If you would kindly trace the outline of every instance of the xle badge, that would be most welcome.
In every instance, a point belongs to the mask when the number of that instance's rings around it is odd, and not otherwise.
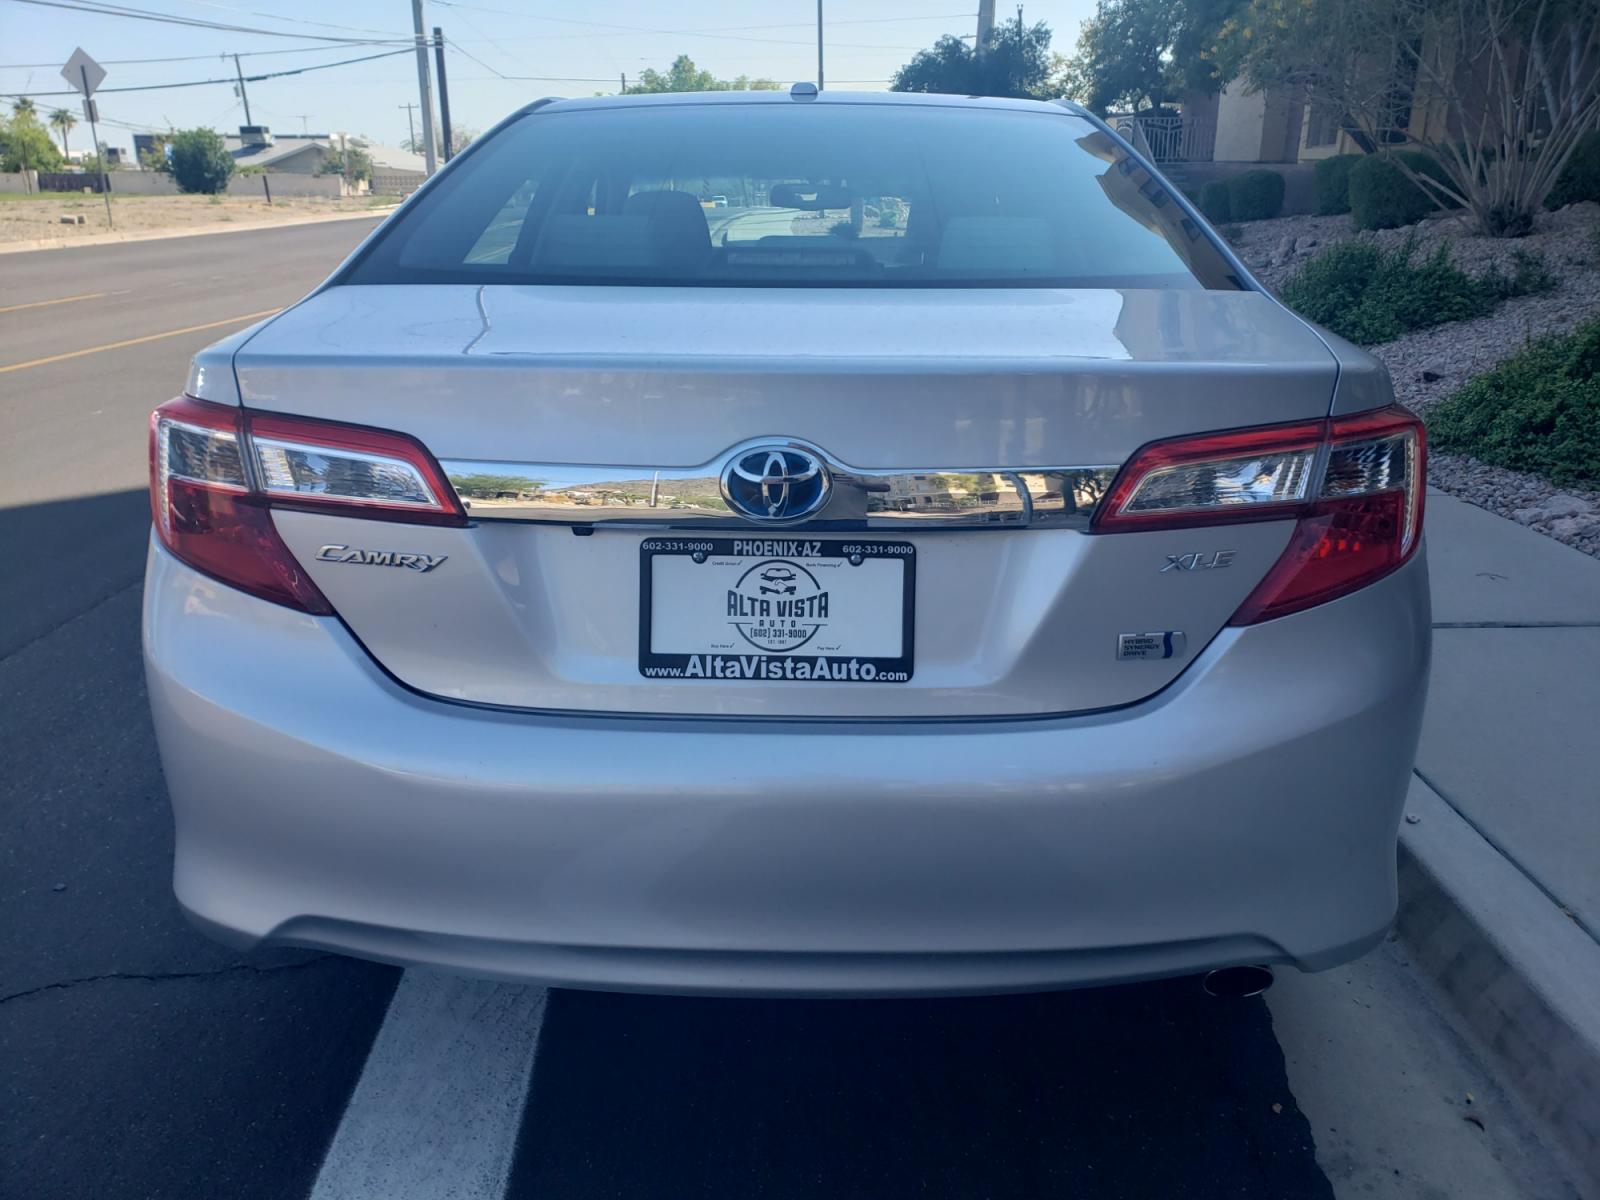
[[[1117,644],[1117,659],[1122,660],[1132,660],[1169,659],[1184,652],[1186,645],[1186,635],[1181,631],[1162,631],[1156,632],[1119,634]]]
[[[1167,554],[1165,563],[1160,569],[1160,573],[1171,571],[1187,571],[1226,568],[1231,565],[1236,554],[1236,550],[1222,550],[1208,553]]]
[[[751,566],[726,593],[726,614],[730,623],[746,641],[759,649],[778,652],[794,650],[804,645],[829,622],[829,594],[806,568],[791,560],[768,559]]]

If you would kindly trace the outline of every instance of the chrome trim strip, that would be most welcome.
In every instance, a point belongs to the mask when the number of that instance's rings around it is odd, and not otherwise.
[[[805,525],[812,528],[879,529],[901,532],[952,528],[1085,528],[1097,503],[1106,494],[1119,467],[1110,465],[1025,468],[1006,467],[866,470],[840,464],[814,446],[789,438],[752,439],[704,465],[682,468],[521,463],[486,460],[441,460],[441,467],[473,521],[514,521],[582,527],[600,524],[751,530],[778,524],[745,518],[728,506],[721,480],[730,463],[751,449],[772,445],[794,446],[821,459],[833,480],[828,500]]]

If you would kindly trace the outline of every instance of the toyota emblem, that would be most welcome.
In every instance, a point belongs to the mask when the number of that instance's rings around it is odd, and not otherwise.
[[[832,485],[827,469],[817,456],[790,445],[763,445],[739,452],[728,464],[722,475],[722,488],[725,499],[734,512],[750,519],[769,522],[796,522],[815,515],[826,503]]]

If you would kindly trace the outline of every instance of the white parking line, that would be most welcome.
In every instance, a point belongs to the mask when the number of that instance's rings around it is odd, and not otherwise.
[[[463,979],[410,969],[401,980],[314,1184],[310,1200],[498,1200],[506,1187],[532,1071],[547,994],[544,989]]]

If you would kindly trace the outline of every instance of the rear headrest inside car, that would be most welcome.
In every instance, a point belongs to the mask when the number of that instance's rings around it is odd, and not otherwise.
[[[651,240],[660,264],[678,267],[701,265],[711,252],[712,244],[704,209],[694,195],[682,191],[662,189],[638,192],[627,197],[623,205],[624,217],[643,217],[649,220]]]

